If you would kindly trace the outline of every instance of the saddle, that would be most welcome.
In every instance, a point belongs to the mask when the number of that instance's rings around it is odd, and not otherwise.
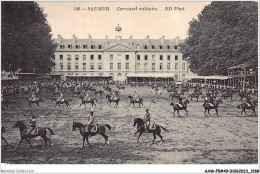
[[[37,99],[38,98],[30,98],[30,101],[35,102]]]
[[[182,106],[183,108],[183,105],[178,103],[177,105],[181,108]]]
[[[247,107],[249,107],[254,106],[252,104],[248,103],[246,103]]]
[[[58,101],[63,102],[64,102],[64,99],[61,99]]]
[[[216,106],[212,103],[206,103],[210,105],[208,106],[214,107],[212,106]]]

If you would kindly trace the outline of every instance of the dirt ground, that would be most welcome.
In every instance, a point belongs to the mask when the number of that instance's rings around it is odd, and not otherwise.
[[[215,116],[215,111],[211,110],[212,116],[204,117],[203,99],[199,99],[199,102],[193,101],[188,104],[189,116],[184,116],[184,111],[180,111],[181,117],[173,117],[173,110],[166,91],[160,88],[162,92],[162,97],[154,97],[155,103],[150,106],[151,121],[166,127],[168,132],[162,131],[162,135],[164,139],[164,143],[158,146],[159,136],[154,144],[149,144],[153,138],[152,134],[145,133],[141,136],[139,144],[136,144],[136,140],[133,136],[136,130],[133,126],[133,116],[143,118],[145,113],[145,108],[149,106],[153,96],[150,92],[152,88],[144,87],[131,88],[127,86],[125,91],[120,90],[120,100],[118,108],[115,108],[107,106],[105,96],[101,97],[97,96],[97,106],[94,110],[94,113],[97,117],[97,122],[101,124],[105,123],[111,125],[111,130],[106,129],[106,133],[109,137],[110,145],[105,147],[103,136],[97,135],[90,138],[90,142],[94,147],[85,146],[81,149],[82,138],[78,131],[71,131],[72,121],[77,121],[85,124],[87,116],[90,110],[90,104],[87,105],[87,109],[80,105],[80,99],[76,97],[71,97],[71,93],[68,92],[64,94],[64,98],[72,98],[70,111],[67,110],[65,105],[54,108],[54,101],[51,101],[51,95],[49,92],[42,95],[43,103],[38,107],[33,103],[33,107],[29,107],[25,97],[21,95],[10,97],[11,104],[9,110],[2,110],[1,123],[6,128],[6,133],[3,135],[12,146],[6,146],[5,142],[1,140],[1,155],[2,163],[18,164],[24,163],[43,164],[120,164],[124,163],[133,164],[254,164],[258,163],[258,118],[251,114],[253,112],[248,110],[247,114],[240,115],[241,110],[236,107],[240,102],[237,93],[232,102],[228,99],[223,101],[219,108],[219,117]],[[19,144],[20,136],[19,129],[12,128],[18,118],[29,124],[30,112],[36,116],[38,126],[50,127],[56,134],[51,136],[52,147],[44,149],[44,141],[39,137],[30,140],[33,146],[31,150],[29,144],[24,140],[19,149],[15,151],[15,146]],[[140,97],[144,99],[144,106],[134,108],[133,106],[127,107],[129,103],[128,95],[133,95],[136,90]]]

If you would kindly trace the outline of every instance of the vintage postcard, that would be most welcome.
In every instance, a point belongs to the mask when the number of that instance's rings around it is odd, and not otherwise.
[[[258,2],[250,1],[194,1],[190,2],[160,1],[143,2],[131,1],[34,1],[1,1],[1,154],[1,173],[88,173],[95,172],[104,173],[108,172],[185,173],[193,172],[202,173],[258,173]],[[41,164],[49,164],[43,169]],[[156,164],[169,164],[163,167]],[[192,164],[189,168],[186,164]]]

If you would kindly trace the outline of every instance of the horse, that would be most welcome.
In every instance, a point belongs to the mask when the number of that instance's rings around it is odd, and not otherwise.
[[[49,142],[49,146],[51,146],[51,143],[49,138],[47,138],[47,130],[49,131],[50,135],[54,135],[54,134],[51,128],[47,127],[38,127],[36,128],[38,133],[36,134],[32,134],[34,135],[30,134],[30,132],[28,128],[27,128],[23,122],[24,121],[21,121],[17,119],[16,123],[14,124],[13,128],[17,128],[18,127],[20,131],[21,138],[19,143],[16,149],[19,147],[23,140],[26,140],[27,142],[30,146],[32,149],[32,146],[29,140],[30,139],[34,138],[39,136],[43,138],[45,142],[45,147],[47,147],[47,142]]]
[[[10,99],[5,99],[4,97],[2,103],[1,101],[2,106],[4,106],[7,110],[9,108],[9,104],[11,104],[9,100]]]
[[[182,107],[180,104],[173,104],[173,102],[170,103],[171,106],[173,106],[174,111],[173,114],[174,118],[175,116],[175,115],[176,110],[178,115],[180,118],[179,111],[179,110],[183,110],[186,111],[186,115],[188,115],[187,106],[187,105],[189,102],[189,101],[187,98],[183,103]]]
[[[130,87],[136,87],[136,84],[135,83],[131,83]]]
[[[73,101],[70,99],[65,99],[59,100],[58,98],[54,98],[53,96],[52,101],[55,101],[56,103],[54,107],[55,108],[58,104],[60,108],[60,104],[66,104],[67,108],[70,106],[69,103],[69,101]]]
[[[184,94],[185,94],[186,91],[189,95],[189,88],[187,87],[185,87],[181,89],[181,93]]]
[[[190,95],[189,93],[189,98],[191,98],[191,102],[193,98],[196,98],[197,99],[197,103],[200,95],[199,93],[191,93]]]
[[[85,132],[86,125],[83,124],[78,122],[73,121],[72,127],[72,131],[75,131],[77,129],[79,130],[81,135],[83,138],[83,142],[81,148],[83,148],[85,143],[85,139],[86,140],[88,145],[91,147],[92,147],[89,142],[88,138],[90,137],[88,136],[94,136],[98,134],[99,134],[104,137],[105,141],[105,144],[108,145],[110,144],[108,140],[108,136],[106,135],[105,134],[105,129],[106,131],[105,127],[106,127],[110,130],[111,130],[111,126],[108,124],[97,124],[97,131],[95,132]],[[90,129],[94,126],[90,125],[91,126]]]
[[[204,113],[206,118],[206,111],[208,111],[208,114],[211,115],[210,112],[209,114],[210,109],[215,109],[217,115],[218,117],[218,107],[219,103],[223,103],[222,100],[223,99],[220,99],[216,100],[215,104],[213,103],[208,103],[204,104],[204,108],[205,110]]]
[[[243,98],[247,98],[249,95],[245,92],[239,92],[239,97],[240,95],[241,99],[240,101],[242,101]]]
[[[242,109],[241,114],[242,115],[243,111],[246,115],[247,114],[245,110],[248,109],[252,109],[253,111],[252,115],[254,113],[256,117],[255,105],[256,107],[257,101],[258,100],[256,100],[251,103],[254,105],[250,105],[247,103],[243,103],[237,106],[237,108],[241,108]]]
[[[3,135],[6,131],[4,127],[2,125],[1,130],[1,139],[4,140],[7,146],[9,145],[5,138],[4,139]]]
[[[140,107],[140,103],[143,107],[143,99],[141,98],[140,97],[138,101],[133,98],[135,97],[131,96],[126,97],[129,98],[130,98],[130,105],[129,103],[128,108],[132,103],[134,107],[135,109],[135,107],[134,103],[138,103],[139,105],[139,109]]]
[[[142,86],[143,88],[144,84],[145,83],[139,83],[138,86],[141,87]]]
[[[176,90],[175,92],[171,92],[169,95],[169,97],[172,101],[174,99],[172,98],[177,98],[178,99],[179,98],[181,94],[178,94]]]
[[[150,94],[151,93],[154,95],[160,95],[161,97],[162,92],[161,91],[151,90]]]
[[[81,93],[81,91],[79,90],[75,91],[72,92],[72,98],[74,95],[75,94],[79,95],[77,96],[79,97]]]
[[[119,85],[115,86],[119,89],[118,90],[122,89],[125,90],[125,87],[123,86],[117,86]]]
[[[86,103],[91,103],[92,107],[95,105],[96,107],[95,100],[97,103],[97,99],[95,98],[89,98],[89,100],[85,100],[85,97],[83,96],[78,97],[80,98],[82,103],[81,102],[80,107],[83,103],[85,107],[86,110]]]
[[[224,92],[222,95],[223,100],[224,99],[227,99],[229,96],[231,99],[232,102],[232,92]]]
[[[159,144],[162,144],[163,142],[163,137],[161,135],[161,129],[162,129],[167,132],[169,131],[165,130],[167,129],[159,125],[154,123],[153,125],[154,129],[150,129],[148,125],[147,128],[147,133],[153,133],[153,136],[154,138],[150,144],[153,144],[156,138],[156,134],[157,135],[159,136],[161,140]],[[135,118],[134,121],[133,127],[134,126],[138,125],[137,126],[137,130],[134,135],[134,138],[139,131],[139,135],[137,139],[137,143],[139,143],[139,139],[142,134],[146,131],[144,126],[145,122],[144,123],[143,119],[139,118]]]
[[[115,107],[117,107],[120,100],[119,96],[112,97],[111,95],[107,94],[106,97],[108,100],[107,104],[110,106],[111,103],[114,102],[115,102],[114,108]]]
[[[97,96],[97,94],[100,94],[100,97],[102,97],[102,94],[105,92],[102,90],[95,90],[94,93],[95,96]]]
[[[60,95],[60,92],[58,91],[54,91],[52,95],[52,97],[56,97],[56,95]]]
[[[30,99],[29,98],[28,103],[30,107],[32,103],[38,104],[36,105],[39,106],[39,102],[43,102],[43,100],[39,98],[33,98],[35,99]]]

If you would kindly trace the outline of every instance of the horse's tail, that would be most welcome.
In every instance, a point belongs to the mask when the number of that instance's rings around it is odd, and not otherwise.
[[[244,104],[241,104],[236,107],[238,108],[242,108],[240,107]]]
[[[54,135],[54,133],[51,128],[47,128],[49,127],[46,128],[50,131],[51,135]]]
[[[167,131],[166,127],[161,126],[157,125],[165,131],[168,132],[168,129]]]
[[[97,103],[97,99],[96,98],[92,98],[96,101]]]
[[[106,127],[110,130],[111,130],[111,126],[109,124],[105,124]]]

